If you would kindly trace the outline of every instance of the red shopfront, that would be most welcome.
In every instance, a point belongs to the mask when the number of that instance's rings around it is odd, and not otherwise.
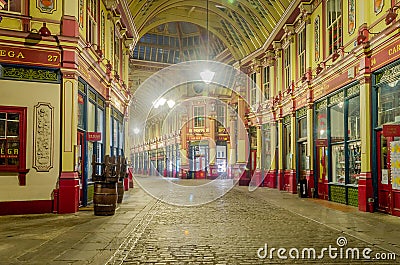
[[[373,121],[375,126],[374,133],[373,146],[376,153],[376,159],[373,159],[373,169],[375,182],[374,187],[375,209],[382,212],[397,216],[400,216],[400,85],[399,81],[400,77],[400,65],[398,61],[380,70],[375,73],[373,95],[374,105],[374,109]]]

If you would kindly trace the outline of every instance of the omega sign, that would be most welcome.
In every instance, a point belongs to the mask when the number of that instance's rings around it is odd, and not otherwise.
[[[19,47],[15,47],[0,45],[0,62],[11,63],[25,64],[32,65],[46,66],[59,67],[61,60],[61,53],[58,51],[52,51]]]

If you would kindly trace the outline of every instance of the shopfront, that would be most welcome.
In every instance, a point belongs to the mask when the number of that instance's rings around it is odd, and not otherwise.
[[[114,156],[124,156],[124,118],[123,114],[116,109],[112,107],[111,124],[111,132],[110,136],[111,148],[111,155]]]
[[[191,142],[189,146],[189,173],[188,178],[204,179],[207,175],[207,167],[209,164],[209,146],[204,144],[204,142]]]
[[[327,106],[327,98],[314,104],[315,108],[315,122],[314,120],[315,128],[314,134],[315,144],[314,142],[315,150],[315,178],[316,188],[318,193],[318,198],[328,200],[329,196],[328,173],[328,142],[327,137],[328,133]]]
[[[85,206],[93,201],[94,189],[94,183],[92,180],[92,168],[91,164],[93,155],[95,155],[98,162],[103,162],[105,151],[105,99],[99,94],[88,84],[84,80],[80,79],[78,85],[78,114],[77,151],[79,154],[79,163],[77,169],[81,183],[81,190],[80,195],[81,205]]]
[[[282,154],[283,164],[284,176],[282,186],[284,190],[289,191],[291,181],[292,169],[292,160],[293,156],[292,151],[292,140],[291,142],[292,134],[292,129],[291,122],[292,118],[291,113],[283,118],[283,143]]]
[[[400,138],[400,66],[397,62],[376,72],[374,76],[374,82],[375,86],[373,91],[374,107],[373,123],[375,128],[373,141],[377,155],[377,159],[373,159],[374,179],[377,180],[374,186],[375,194],[377,201],[376,205],[380,211],[398,216],[400,216],[400,176],[399,172]]]
[[[318,184],[318,196],[325,199],[328,197],[332,201],[354,206],[358,206],[358,181],[361,170],[361,152],[360,129],[360,106],[359,85],[354,83],[333,93],[322,100],[315,103],[315,119],[316,129],[314,133],[315,137],[316,158],[315,163],[316,173],[314,181]]]
[[[306,179],[306,177],[309,163],[307,153],[307,107],[304,107],[296,111],[296,122],[297,130],[296,128],[297,133],[296,138],[297,145],[296,152],[297,150],[296,159],[297,184]]]

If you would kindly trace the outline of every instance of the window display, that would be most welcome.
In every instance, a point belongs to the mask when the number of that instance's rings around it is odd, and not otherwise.
[[[23,148],[24,142],[20,141],[26,136],[21,135],[22,121],[26,118],[22,117],[24,113],[21,108],[8,107],[0,108],[0,171],[15,170],[17,169],[20,163],[20,159],[24,159],[20,156]]]
[[[345,159],[344,144],[340,144],[336,145],[332,145],[332,182],[335,183],[345,184]]]
[[[361,143],[362,142],[359,141],[351,143],[348,145],[349,161],[349,184],[353,184],[358,185],[359,174],[361,173]]]
[[[348,100],[348,140],[353,140],[360,139],[360,100],[359,95]]]

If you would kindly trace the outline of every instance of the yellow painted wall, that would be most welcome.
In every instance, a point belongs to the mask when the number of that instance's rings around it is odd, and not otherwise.
[[[0,106],[14,106],[27,107],[27,120],[26,165],[30,170],[26,176],[26,186],[19,186],[18,181],[18,175],[15,173],[0,173],[0,201],[42,200],[50,200],[52,191],[56,187],[56,183],[59,175],[60,137],[60,101],[59,84],[50,84],[35,82],[12,81],[6,80],[0,80]],[[54,121],[53,126],[54,130],[53,145],[54,150],[53,157],[53,168],[48,172],[37,172],[32,168],[33,160],[33,147],[34,107],[39,102],[43,102],[50,103],[54,108]]]

